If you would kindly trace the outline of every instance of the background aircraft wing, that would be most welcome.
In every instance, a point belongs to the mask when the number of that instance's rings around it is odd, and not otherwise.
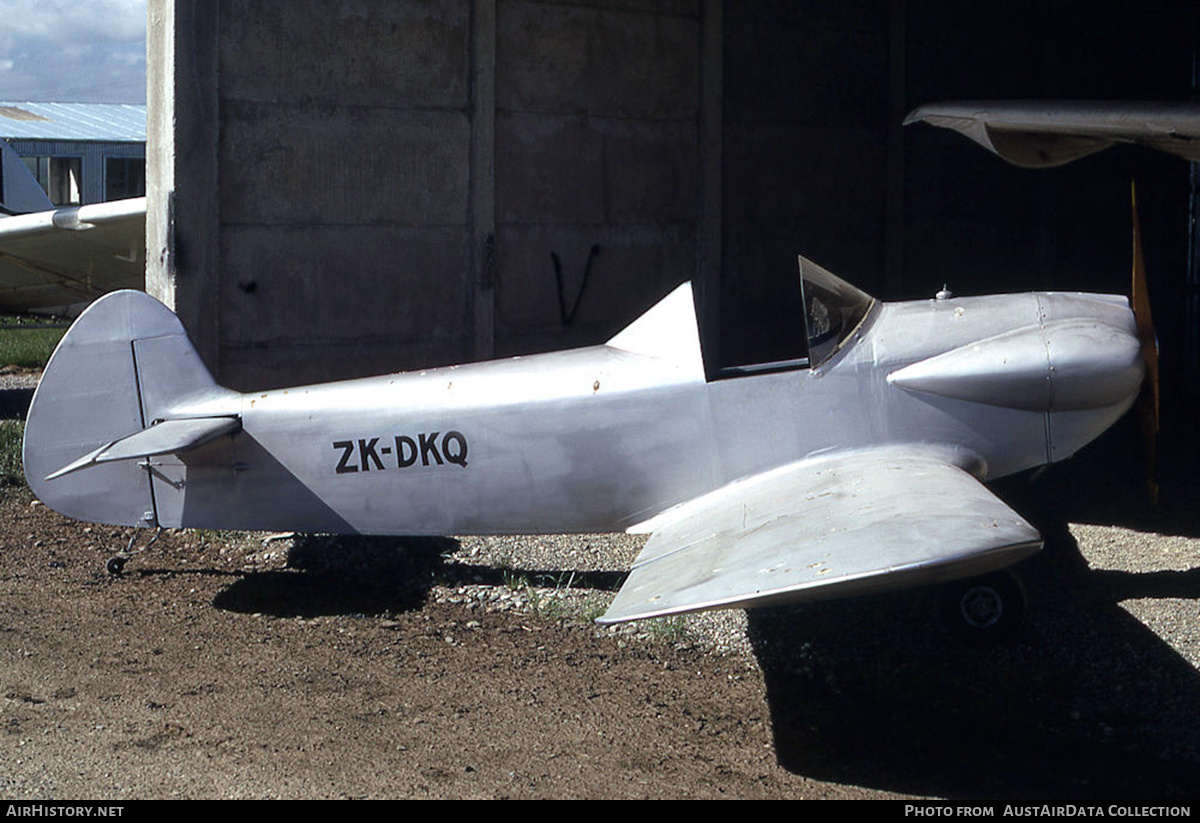
[[[670,510],[631,530],[653,532],[601,624],[722,607],[736,608],[812,600],[984,574],[1007,565],[1042,547],[1038,532],[979,482],[965,467],[970,463],[954,451],[920,447],[894,447],[809,458],[729,485]]]
[[[975,101],[930,103],[919,107],[906,116],[904,123],[925,122],[935,126],[956,130],[1011,163],[1028,168],[1040,168],[1060,165],[1119,143],[1135,143],[1171,153],[1193,162],[1200,161],[1200,104],[1167,102],[1030,100],[1026,101]]]
[[[142,197],[75,207],[70,207],[0,218],[0,311],[25,311],[61,307],[88,302],[104,293],[122,288],[144,289],[145,223],[146,199]]]

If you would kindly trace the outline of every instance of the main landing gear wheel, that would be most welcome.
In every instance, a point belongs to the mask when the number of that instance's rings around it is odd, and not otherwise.
[[[945,585],[942,594],[941,611],[943,619],[951,632],[966,640],[982,643],[997,643],[1011,640],[1023,624],[1027,602],[1025,591],[1018,578],[1012,573],[1006,570],[979,577],[958,581]]]
[[[122,574],[127,558],[119,556],[114,556],[107,561],[105,567],[109,575],[118,576]]]

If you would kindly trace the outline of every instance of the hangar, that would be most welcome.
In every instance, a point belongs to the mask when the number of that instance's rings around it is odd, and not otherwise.
[[[23,159],[55,205],[82,205],[145,195],[146,106],[122,104],[36,102],[0,102],[0,139],[6,140]]]

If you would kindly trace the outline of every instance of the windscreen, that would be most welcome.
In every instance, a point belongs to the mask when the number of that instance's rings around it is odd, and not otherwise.
[[[810,367],[820,366],[846,342],[865,317],[875,299],[847,283],[821,267],[801,256],[799,260],[802,296],[804,303]]]

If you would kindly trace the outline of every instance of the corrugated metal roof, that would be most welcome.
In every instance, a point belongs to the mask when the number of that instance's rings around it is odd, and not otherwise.
[[[146,105],[75,103],[22,102],[0,102],[0,138],[87,141],[146,142]]]

